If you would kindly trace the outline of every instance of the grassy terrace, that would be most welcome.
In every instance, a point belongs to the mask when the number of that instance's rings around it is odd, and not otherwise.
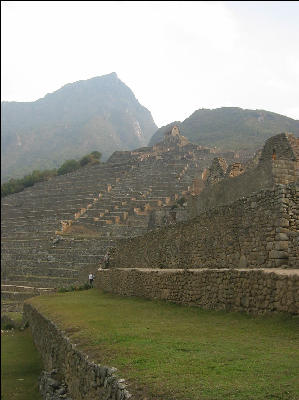
[[[72,341],[86,351],[97,363],[117,367],[121,378],[125,378],[129,384],[128,390],[132,393],[142,393],[144,398],[158,400],[229,400],[233,399],[244,400],[299,400],[299,317],[278,316],[256,317],[238,313],[232,313],[205,311],[195,307],[186,307],[159,301],[152,301],[136,298],[126,298],[101,292],[96,289],[86,291],[36,297],[28,300],[43,313],[50,317],[72,337]]]
[[[1,400],[41,400],[42,398],[38,390],[38,378],[43,368],[40,356],[34,347],[33,340],[28,329],[22,332],[17,330],[8,331],[1,335]]]

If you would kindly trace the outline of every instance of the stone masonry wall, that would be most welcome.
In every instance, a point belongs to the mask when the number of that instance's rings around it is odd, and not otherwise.
[[[293,314],[299,314],[299,270],[287,270],[277,272],[262,270],[213,270],[209,269],[193,270],[154,270],[115,269],[111,270],[98,270],[96,277],[96,287],[105,291],[127,296],[139,296],[151,299],[159,299],[187,305],[193,305],[208,309],[234,311],[244,311],[248,313],[259,314],[274,312],[285,312]]]
[[[188,202],[190,217],[194,217],[204,210],[221,205],[229,204],[231,202],[244,196],[249,196],[253,193],[265,189],[272,189],[275,184],[288,184],[299,180],[299,139],[291,134],[283,133],[272,137],[267,140],[263,149],[257,166],[246,170],[243,174],[234,177],[226,176],[215,184],[207,185],[199,195],[190,197]],[[216,181],[221,177],[218,168],[218,172]]]
[[[88,359],[87,355],[77,349],[75,344],[72,344],[70,340],[54,323],[38,312],[31,304],[24,303],[24,315],[29,324],[35,344],[42,357],[45,370],[49,372],[55,370],[60,381],[65,382],[68,392],[73,400],[92,400],[96,399],[115,400],[125,400],[132,397],[125,388],[124,380],[117,377],[115,368],[99,365]]]
[[[294,183],[287,186],[277,185],[274,190],[265,190],[246,198],[242,198],[229,205],[207,210],[194,219],[149,232],[143,236],[119,241],[117,247],[112,250],[110,264],[111,268],[219,268],[271,268],[275,267],[298,268],[299,264],[298,251],[298,189]]]
[[[197,196],[190,197],[188,200],[188,206],[190,214],[190,217],[194,217],[203,211],[207,209],[221,205],[225,205],[230,203],[235,200],[245,196],[247,197],[260,190],[272,188],[274,184],[274,179],[272,175],[272,166],[273,162],[270,160],[260,165],[255,169],[251,169],[240,175],[232,178],[228,176],[224,178],[219,182],[213,185],[209,185]]]

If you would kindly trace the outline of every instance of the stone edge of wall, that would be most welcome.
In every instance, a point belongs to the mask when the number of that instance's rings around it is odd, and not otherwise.
[[[45,370],[49,371],[55,368],[66,385],[73,400],[85,399],[85,394],[91,395],[94,394],[94,398],[103,398],[106,400],[123,400],[132,399],[132,394],[129,393],[124,379],[120,379],[116,374],[117,368],[97,364],[88,359],[88,355],[78,349],[56,324],[38,311],[32,304],[24,303],[24,319],[29,325],[35,345],[42,357]]]
[[[215,310],[238,311],[254,314],[262,314],[279,312],[293,314],[299,314],[299,275],[297,270],[283,270],[279,273],[276,271],[264,269],[252,269],[248,270],[242,269],[206,269],[196,270],[176,269],[172,270],[168,269],[160,270],[118,268],[120,269],[98,270],[95,281],[95,286],[104,291],[126,296],[137,296],[151,299],[164,300],[180,304],[198,306],[206,309]]]

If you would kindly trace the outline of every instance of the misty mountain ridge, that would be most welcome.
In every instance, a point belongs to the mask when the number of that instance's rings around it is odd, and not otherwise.
[[[180,132],[192,142],[201,145],[209,147],[215,147],[224,150],[243,151],[252,153],[263,146],[265,141],[270,137],[283,132],[290,132],[299,135],[299,121],[273,112],[262,110],[252,110],[235,107],[224,107],[213,109],[198,109],[182,122],[176,121],[158,129],[149,142],[150,146],[162,140],[165,132],[174,125],[179,126]]]
[[[282,132],[290,132],[299,135],[299,121],[279,114],[263,110],[249,110],[236,107],[225,107],[214,109],[198,109],[182,122],[176,121],[158,129],[149,110],[139,103],[131,89],[124,84],[114,73],[70,83],[34,102],[1,102],[1,118],[1,154],[2,160],[1,177],[4,182],[10,177],[18,178],[30,173],[35,169],[43,170],[56,168],[68,159],[79,159],[84,155],[96,150],[101,152],[103,162],[116,150],[129,150],[148,145],[152,145],[162,140],[165,132],[173,125],[178,125],[182,134],[194,143],[223,150],[244,151],[251,154],[262,146],[267,138]]]
[[[78,158],[91,151],[96,150],[101,152],[105,161],[115,150],[129,150],[146,145],[157,128],[150,112],[138,102],[131,90],[117,76],[115,72],[110,74],[67,84],[61,88],[34,102],[1,102],[1,109],[2,116],[1,123],[1,141],[2,171],[0,175],[4,178],[10,176],[18,177],[30,172],[34,169],[55,168],[67,159]]]

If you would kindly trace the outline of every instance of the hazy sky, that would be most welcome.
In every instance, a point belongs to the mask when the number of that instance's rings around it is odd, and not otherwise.
[[[68,83],[110,73],[114,71],[123,82],[130,87],[141,104],[150,110],[157,125],[161,126],[175,120],[184,120],[198,108],[215,108],[223,106],[234,106],[252,109],[264,109],[299,119],[299,2],[151,2],[55,2],[1,1],[2,43],[2,100],[17,101],[34,101]]]

